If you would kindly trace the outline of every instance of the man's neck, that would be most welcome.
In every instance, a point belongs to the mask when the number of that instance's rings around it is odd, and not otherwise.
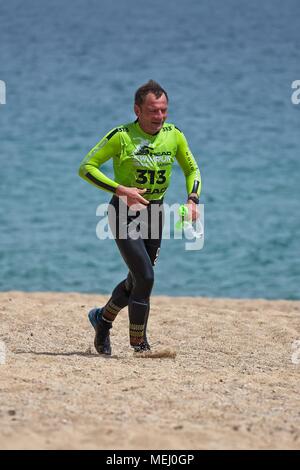
[[[139,128],[145,133],[151,136],[153,136],[157,135],[160,131],[156,132],[157,133],[152,134],[148,132],[144,129],[142,127],[140,124],[139,120],[138,119],[138,118],[134,121],[137,125],[138,123]]]

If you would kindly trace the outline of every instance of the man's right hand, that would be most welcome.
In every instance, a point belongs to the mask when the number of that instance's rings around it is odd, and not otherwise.
[[[139,210],[144,208],[146,208],[142,206],[147,206],[150,202],[145,199],[141,196],[148,190],[144,189],[141,189],[133,187],[133,188],[120,185],[119,185],[116,190],[116,195],[122,199],[127,205],[129,207],[137,205],[141,205],[140,209],[137,206],[136,210]]]

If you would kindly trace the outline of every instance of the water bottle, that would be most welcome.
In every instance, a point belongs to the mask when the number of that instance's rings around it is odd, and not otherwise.
[[[175,228],[183,232],[185,237],[189,240],[196,238],[202,238],[204,233],[203,227],[199,219],[193,223],[191,220],[188,220],[188,210],[187,206],[183,205],[182,204],[179,208],[179,214],[180,218],[178,222],[176,223]]]

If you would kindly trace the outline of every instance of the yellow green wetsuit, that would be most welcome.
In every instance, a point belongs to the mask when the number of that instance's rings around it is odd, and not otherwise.
[[[138,188],[147,190],[143,197],[149,201],[163,198],[169,185],[174,161],[177,160],[185,175],[187,194],[196,193],[199,197],[201,189],[201,178],[197,164],[190,150],[184,134],[174,125],[166,122],[157,134],[151,135],[144,132],[137,121],[113,128],[84,158],[80,166],[79,175],[86,180],[104,190],[114,193],[119,185]],[[108,178],[100,169],[101,165],[113,158],[114,180]]]

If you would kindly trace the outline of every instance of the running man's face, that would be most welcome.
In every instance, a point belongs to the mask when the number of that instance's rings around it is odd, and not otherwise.
[[[141,106],[135,104],[134,109],[135,113],[138,118],[139,124],[143,131],[149,134],[155,134],[160,131],[167,117],[168,106],[168,102],[164,93],[158,98],[152,93],[148,93],[145,98]]]

